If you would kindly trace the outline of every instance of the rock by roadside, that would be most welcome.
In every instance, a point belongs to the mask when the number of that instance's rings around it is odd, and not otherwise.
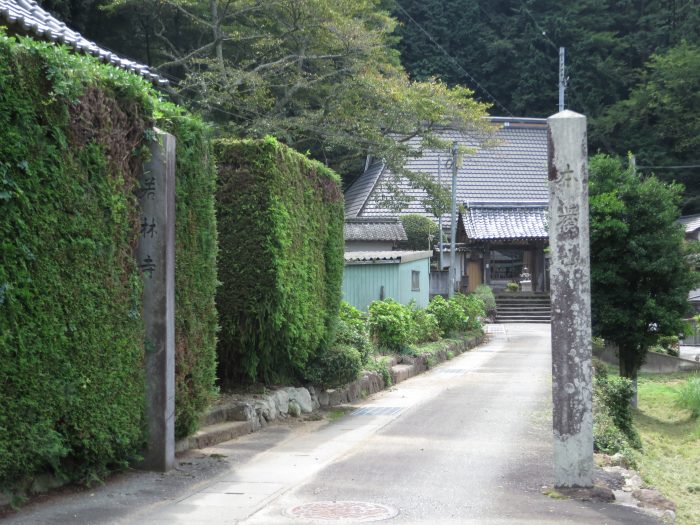
[[[634,507],[659,518],[663,523],[675,524],[675,504],[656,489],[649,487],[645,487],[640,475],[634,470],[630,469],[624,457],[620,454],[610,456],[603,454],[596,454],[596,463],[601,466],[596,469],[593,489],[558,489],[554,490],[546,488],[545,493],[551,495],[555,493],[567,497],[584,501],[613,501],[617,504]]]

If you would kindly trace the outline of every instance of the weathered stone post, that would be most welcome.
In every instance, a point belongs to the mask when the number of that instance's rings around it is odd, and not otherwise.
[[[138,261],[144,277],[143,308],[145,337],[146,416],[148,428],[148,439],[142,467],[153,470],[166,471],[174,467],[175,357],[174,329],[175,293],[174,273],[175,269],[175,136],[154,129],[155,139],[150,146],[151,159],[145,164],[140,183],[139,197],[141,209],[139,246],[137,252]]]
[[[592,365],[590,294],[589,227],[586,117],[566,109],[548,119],[549,196],[549,230],[551,253],[551,266],[550,271],[552,307],[551,339],[552,347],[554,458],[555,464],[555,485],[559,487],[591,487],[593,483]]]

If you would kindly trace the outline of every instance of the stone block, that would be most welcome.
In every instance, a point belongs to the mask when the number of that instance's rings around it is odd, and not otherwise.
[[[318,392],[318,401],[321,408],[325,408],[329,407],[330,403],[330,397],[328,391],[323,390]]]
[[[295,400],[299,405],[303,413],[311,413],[313,410],[313,405],[311,400],[311,396],[309,392],[306,388],[301,387],[299,388],[290,387],[285,389],[289,396],[289,400]]]

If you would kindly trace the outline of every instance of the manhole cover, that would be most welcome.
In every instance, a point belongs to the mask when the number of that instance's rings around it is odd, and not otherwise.
[[[300,519],[318,521],[348,522],[357,523],[378,521],[393,518],[398,514],[398,510],[388,506],[379,504],[354,501],[322,501],[299,505],[291,508],[286,512],[292,517]]]

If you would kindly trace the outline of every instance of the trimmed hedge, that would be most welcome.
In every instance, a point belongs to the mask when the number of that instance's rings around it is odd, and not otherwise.
[[[343,266],[343,200],[338,176],[320,163],[311,160],[271,138],[260,140],[223,140],[215,143],[219,166],[219,178],[217,219],[220,239],[220,261],[219,277],[222,284],[217,295],[217,305],[220,315],[221,330],[218,347],[219,377],[224,383],[247,379],[267,382],[304,379],[307,363],[316,358],[332,343],[333,329],[340,303]]]
[[[176,136],[176,262],[175,283],[176,409],[175,432],[177,438],[188,436],[197,430],[200,416],[213,399],[215,392],[216,370],[216,349],[218,322],[215,299],[218,284],[217,269],[217,254],[218,248],[215,203],[216,181],[217,175],[214,162],[209,130],[201,121],[174,105],[161,103],[160,107],[164,112],[157,122],[158,127]]]
[[[213,202],[214,173],[202,123],[170,104],[160,102],[152,88],[143,79],[55,45],[7,37],[0,32],[0,385],[0,490],[20,491],[29,487],[35,474],[48,470],[69,480],[88,482],[135,457],[144,443],[143,323],[141,317],[142,279],[133,256],[141,223],[134,191],[147,148],[148,131],[155,124],[176,134],[178,140],[177,287],[176,309],[178,389],[176,401],[178,434],[193,430],[196,412],[208,401],[214,385],[216,316],[214,306],[216,241]]]

